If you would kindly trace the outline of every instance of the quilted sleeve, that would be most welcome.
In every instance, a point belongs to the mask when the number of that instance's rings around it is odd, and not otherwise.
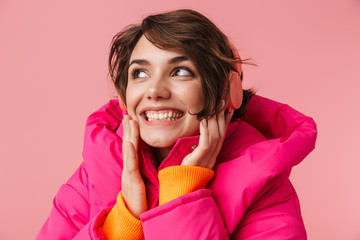
[[[288,240],[292,239],[301,240],[307,239],[305,228],[302,220],[298,198],[292,185],[287,176],[280,175],[267,183],[264,187],[257,195],[256,199],[252,205],[248,208],[240,222],[231,236],[231,239],[238,240],[260,240],[265,239]]]
[[[202,189],[179,197],[162,205],[148,211],[139,216],[143,223],[143,228],[145,239],[182,239],[189,240],[194,239],[198,240],[205,239],[228,239],[228,233],[225,227],[222,217],[212,196],[210,189]]]
[[[41,229],[36,239],[38,240],[47,239],[76,239],[80,240],[95,239],[103,239],[102,232],[100,226],[104,220],[110,209],[106,209],[100,212],[94,218],[90,219],[90,215],[89,210],[90,208],[88,190],[88,180],[85,168],[81,165],[67,183],[61,186],[53,201],[53,206],[50,215]]]

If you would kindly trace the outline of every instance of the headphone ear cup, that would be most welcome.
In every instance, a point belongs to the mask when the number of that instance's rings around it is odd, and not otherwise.
[[[232,66],[236,69],[229,72],[229,83],[230,91],[229,96],[230,94],[229,100],[229,104],[228,102],[227,108],[230,108],[234,110],[239,109],[242,103],[243,97],[242,79],[243,75],[241,67],[241,63],[237,63]],[[240,60],[241,60],[240,56],[237,50],[231,41],[228,38],[228,42],[232,50],[235,59]]]
[[[236,71],[230,71],[229,76],[229,80],[230,94],[229,101],[227,107],[228,108],[230,108],[234,110],[238,109],[241,106],[243,98],[243,92],[241,78],[241,74]]]

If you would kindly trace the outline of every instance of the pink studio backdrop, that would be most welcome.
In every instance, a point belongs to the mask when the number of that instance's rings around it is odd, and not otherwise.
[[[106,102],[115,94],[107,76],[107,56],[112,36],[128,24],[137,22],[150,13],[179,8],[192,8],[200,11],[209,17],[233,40],[243,57],[254,59],[258,67],[245,67],[245,87],[254,87],[262,95],[288,104],[314,118],[318,125],[319,134],[316,150],[309,155],[306,160],[293,170],[291,177],[300,199],[302,211],[309,239],[360,239],[360,155],[359,151],[360,121],[359,103],[360,73],[360,4],[359,0],[251,1],[196,1],[192,0],[170,1],[91,1],[49,1],[45,0],[23,1],[1,0],[0,5],[0,154],[0,239],[34,239],[37,233],[49,214],[54,196],[62,183],[68,179],[82,161],[81,157],[84,126],[87,116]]]

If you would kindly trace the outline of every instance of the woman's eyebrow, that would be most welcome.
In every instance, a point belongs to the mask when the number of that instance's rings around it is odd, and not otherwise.
[[[135,59],[131,61],[129,65],[130,66],[135,63],[141,65],[150,65],[149,61],[148,61],[144,59]]]
[[[173,58],[172,58],[167,62],[170,64],[177,64],[177,63],[189,60],[189,58],[185,56],[178,56]],[[145,59],[135,59],[131,61],[129,65],[130,66],[135,63],[141,65],[151,65],[149,61]]]
[[[176,57],[175,57],[169,60],[169,64],[174,64],[185,61],[189,60],[189,58],[185,56],[178,56]]]

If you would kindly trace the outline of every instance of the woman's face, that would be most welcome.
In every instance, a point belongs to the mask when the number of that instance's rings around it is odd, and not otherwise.
[[[143,36],[142,36],[135,47],[131,55],[128,73],[128,83],[126,91],[126,96],[127,110],[132,119],[138,121],[141,139],[150,146],[157,148],[168,148],[173,146],[178,138],[195,135],[199,133],[199,122],[195,116],[188,113],[196,113],[203,109],[204,103],[204,96],[202,88],[200,75],[192,61],[180,53],[159,49]]]

